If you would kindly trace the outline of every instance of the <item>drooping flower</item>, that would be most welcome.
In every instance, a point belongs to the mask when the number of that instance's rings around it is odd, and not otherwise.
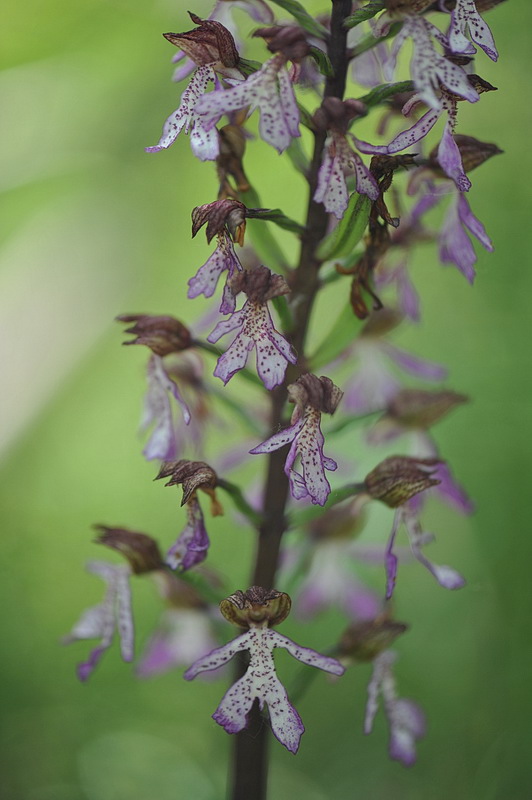
[[[441,99],[438,95],[441,84],[452,93],[460,96],[472,103],[478,101],[478,94],[468,80],[466,72],[459,66],[444,56],[438,53],[434,46],[433,39],[439,42],[445,49],[448,45],[446,37],[431,23],[424,16],[406,16],[401,29],[394,39],[389,59],[385,66],[385,78],[392,81],[398,52],[407,38],[412,38],[414,51],[411,63],[411,75],[420,99],[433,110],[441,110]]]
[[[358,536],[365,524],[365,506],[369,499],[366,494],[359,494],[349,501],[328,509],[309,525],[300,544],[293,544],[286,553],[286,565],[280,573],[289,579],[292,573],[305,575],[299,586],[295,609],[297,617],[306,620],[331,607],[341,609],[351,621],[372,618],[379,612],[381,602],[376,593],[367,587],[352,568],[355,562],[382,562],[383,551],[379,548],[378,559],[374,548],[369,549],[358,542]]]
[[[417,759],[416,742],[425,735],[426,727],[425,717],[419,705],[412,701],[397,696],[396,681],[392,670],[392,666],[398,655],[392,651],[385,651],[375,659],[373,667],[373,674],[368,687],[368,696],[364,726],[364,732],[368,734],[372,732],[374,719],[378,709],[379,694],[382,696],[384,709],[389,727],[389,754],[392,759],[400,762],[405,766],[412,766]]]
[[[339,648],[341,661],[346,664],[373,663],[373,673],[367,688],[367,701],[364,724],[364,733],[368,735],[372,731],[374,719],[378,710],[379,696],[383,697],[383,704],[389,729],[389,742],[388,749],[390,757],[406,766],[412,766],[416,760],[416,741],[424,736],[426,727],[424,715],[419,705],[413,701],[398,697],[392,666],[397,657],[397,653],[388,649],[395,639],[407,630],[407,625],[392,620],[385,612],[371,620],[352,625],[343,633]]]
[[[415,505],[410,505],[411,498],[431,487],[439,484],[439,479],[435,477],[438,460],[417,458],[402,456],[391,456],[382,462],[366,476],[365,482],[368,493],[372,498],[380,501],[395,510],[392,528],[386,550],[385,562],[386,576],[386,601],[392,598],[397,576],[398,559],[394,549],[396,536],[403,523],[408,533],[411,550],[415,559],[428,569],[442,587],[450,590],[461,588],[465,585],[465,579],[455,570],[448,566],[435,564],[427,559],[422,550],[423,546],[434,540],[434,536],[424,532],[419,521]]]
[[[197,491],[201,490],[209,496],[211,501],[211,512],[213,516],[223,515],[223,510],[216,497],[215,489],[219,480],[215,472],[206,462],[192,461],[183,459],[177,462],[164,463],[156,479],[170,478],[165,486],[182,485],[183,489],[182,505],[186,505],[187,519],[185,527],[176,541],[168,551],[166,563],[174,570],[185,571],[199,564],[205,560],[210,543],[205,525],[203,513],[197,497]]]
[[[232,314],[228,319],[221,321],[207,338],[209,342],[214,343],[233,330],[239,331],[229,347],[219,359],[213,374],[226,384],[236,373],[246,365],[250,350],[255,348],[257,372],[267,389],[271,390],[282,383],[288,363],[296,364],[297,357],[290,345],[274,327],[267,304],[268,300],[288,293],[290,290],[284,278],[271,272],[267,267],[260,266],[253,269],[236,273],[230,282],[230,291],[235,295],[242,290],[248,298],[241,310]]]
[[[470,40],[465,36],[468,31],[472,41],[479,45],[492,61],[498,61],[498,52],[490,28],[477,11],[475,0],[456,0],[455,6],[451,11],[451,20],[448,35],[449,47],[453,53],[464,54],[471,54],[472,49]]]
[[[203,128],[207,131],[212,131],[217,122],[223,115],[249,106],[251,112],[258,107],[261,116],[259,129],[262,139],[273,146],[280,152],[284,151],[294,137],[299,137],[299,113],[292,86],[285,64],[285,55],[277,54],[263,64],[262,68],[251,75],[244,81],[228,89],[215,91],[201,98],[195,108],[195,113],[200,116]]]
[[[107,584],[105,596],[101,603],[86,610],[67,636],[62,639],[64,645],[83,640],[100,638],[100,642],[91,652],[87,660],[79,664],[77,668],[78,678],[83,682],[87,680],[98,664],[102,656],[111,645],[116,630],[119,634],[122,659],[127,662],[132,661],[134,653],[134,632],[129,581],[131,571],[128,566],[113,565],[106,562],[92,561],[87,563],[87,571],[102,578]]]
[[[447,113],[447,118],[439,145],[432,156],[443,173],[454,181],[459,191],[469,191],[471,183],[465,172],[460,148],[453,134],[457,120],[457,102],[462,98],[440,86],[441,104],[437,109],[431,108],[410,128],[400,133],[387,145],[374,145],[355,138],[356,145],[361,152],[373,154],[394,154],[412,146],[416,144],[428,134],[443,113]],[[468,81],[478,94],[495,90],[494,86],[476,75],[467,75]],[[419,101],[419,95],[415,95],[407,101],[403,109],[403,113],[406,117]]]
[[[439,246],[439,256],[442,264],[454,264],[469,282],[473,283],[476,273],[474,265],[478,259],[468,233],[472,234],[488,252],[493,252],[494,247],[483,225],[473,213],[465,196],[457,191],[450,202],[440,233]]]
[[[337,98],[330,97],[325,99],[314,118],[318,128],[328,132],[325,144],[323,160],[319,170],[317,187],[313,199],[317,202],[323,203],[327,212],[334,213],[337,218],[341,219],[348,205],[349,197],[346,181],[346,175],[354,175],[358,194],[365,194],[375,201],[379,195],[379,189],[375,179],[360,157],[349,145],[347,129],[350,121],[365,110],[360,101],[352,100],[341,101]]]
[[[377,422],[370,431],[367,438],[373,445],[391,441],[400,436],[407,436],[408,444],[406,449],[409,456],[422,459],[431,459],[439,463],[439,454],[437,446],[430,432],[430,428],[458,405],[467,401],[468,397],[449,390],[432,391],[417,389],[401,389],[388,405],[386,412]],[[429,492],[434,492],[444,502],[450,505],[462,514],[470,514],[473,510],[473,505],[465,490],[455,479],[448,464],[443,462],[437,464],[433,477],[438,481]],[[420,510],[429,493],[425,492],[410,501],[411,507]]]
[[[165,33],[165,38],[184,52],[198,67],[181,97],[180,107],[165,120],[161,137],[157,145],[145,148],[148,153],[158,152],[171,146],[181,131],[190,132],[191,147],[194,155],[203,161],[216,159],[219,153],[219,144],[217,130],[212,126],[207,130],[197,112],[197,105],[207,90],[210,83],[216,83],[216,72],[227,78],[242,79],[242,74],[238,68],[239,57],[232,34],[222,25],[214,20],[203,20],[191,13],[191,20],[200,27],[184,33]]]
[[[296,404],[291,421],[291,426],[277,433],[249,452],[253,454],[269,453],[291,443],[284,469],[289,478],[291,495],[296,499],[310,498],[313,504],[324,505],[330,492],[330,485],[325,476],[325,470],[336,471],[337,465],[334,460],[325,456],[323,452],[324,439],[320,426],[322,411],[333,415],[343,395],[342,391],[327,377],[318,377],[308,373],[301,376],[295,383],[288,386],[289,400]],[[298,472],[292,467],[299,456],[303,473]]]
[[[297,753],[301,736],[305,730],[299,714],[289,701],[286,691],[276,674],[273,653],[273,648],[282,647],[300,662],[339,676],[346,670],[336,659],[324,656],[311,649],[301,647],[267,626],[281,623],[290,611],[290,597],[284,593],[255,586],[244,592],[239,591],[220,603],[222,614],[232,623],[249,628],[247,632],[195,662],[184,674],[184,679],[193,680],[199,673],[215,669],[226,663],[237,653],[247,649],[250,660],[246,673],[227,691],[213,716],[214,720],[229,733],[238,733],[249,725],[249,717],[253,704],[257,699],[261,710],[268,705],[271,728],[276,738],[292,753]]]
[[[181,97],[180,106],[165,121],[162,134],[157,145],[146,147],[145,152],[150,153],[156,153],[171,146],[175,141],[182,130],[190,134],[190,141],[193,154],[202,161],[216,159],[219,153],[218,135],[215,127],[206,128],[202,117],[197,114],[196,106],[203,96],[210,82],[215,82],[215,74],[210,64],[197,69],[193,75],[191,80]]]
[[[233,248],[233,241],[243,246],[246,223],[246,207],[238,201],[231,198],[227,198],[197,207],[192,211],[192,236],[196,235],[203,225],[207,225],[206,234],[209,243],[216,234],[218,243],[215,251],[193,277],[189,281],[188,297],[192,299],[202,294],[206,297],[212,297],[222,272],[227,271],[227,277],[220,309],[221,313],[232,313],[235,308],[235,295],[230,288],[230,279],[243,268]]]
[[[467,396],[450,390],[432,390],[412,388],[403,388],[390,400],[382,417],[378,419],[368,434],[368,441],[372,444],[380,444],[391,441],[409,431],[425,431],[448,414],[455,407],[468,401]]]
[[[153,430],[143,452],[147,459],[173,460],[177,457],[178,443],[174,424],[171,397],[175,400],[181,408],[185,424],[189,425],[191,418],[190,411],[176,384],[168,374],[164,360],[166,356],[184,351],[193,345],[189,330],[180,322],[171,316],[155,316],[143,314],[117,316],[119,322],[134,323],[125,332],[134,335],[134,339],[123,343],[127,345],[144,345],[150,348],[152,354],[147,365],[147,375],[148,389],[146,394],[141,429],[145,430],[152,426]]]
[[[101,603],[86,610],[67,636],[63,638],[63,643],[68,644],[77,641],[100,638],[100,642],[91,652],[87,660],[78,665],[77,672],[79,679],[84,682],[90,677],[106,650],[110,648],[116,631],[118,630],[122,660],[132,662],[134,653],[134,628],[129,581],[132,574],[139,575],[158,572],[162,569],[163,563],[157,544],[150,536],[120,528],[97,525],[100,534],[95,541],[121,553],[129,563],[125,566],[98,561],[92,561],[87,564],[87,570],[103,579],[107,585],[105,596]]]
[[[400,389],[401,385],[394,372],[390,367],[390,363],[400,371],[405,372],[425,380],[443,380],[448,373],[444,367],[411,354],[397,347],[386,340],[385,335],[401,322],[401,316],[389,309],[384,308],[373,312],[348,352],[348,357],[358,359],[358,365],[353,377],[346,382],[344,389],[344,409],[351,413],[362,414],[385,408],[393,399]]]

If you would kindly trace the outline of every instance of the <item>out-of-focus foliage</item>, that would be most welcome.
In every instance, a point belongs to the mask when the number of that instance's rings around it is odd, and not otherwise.
[[[178,672],[149,682],[139,682],[113,651],[87,686],[77,683],[73,665],[87,652],[84,643],[65,651],[57,643],[87,604],[98,601],[101,587],[82,570],[86,558],[101,557],[91,539],[93,522],[130,526],[170,542],[181,521],[177,495],[151,482],[157,467],[143,462],[135,432],[143,386],[144,353],[120,348],[121,335],[111,318],[122,312],[171,313],[190,322],[210,305],[185,299],[186,281],[210,252],[201,240],[190,240],[190,209],[215,198],[215,170],[194,160],[184,137],[168,153],[145,155],[142,148],[157,141],[164,117],[176,107],[181,88],[170,82],[172,52],[160,33],[189,27],[184,6],[171,0],[106,2],[52,0],[46,3],[11,4],[4,39],[0,97],[5,135],[0,176],[3,199],[0,260],[0,350],[2,354],[2,593],[3,795],[10,800],[144,800],[148,798],[212,800],[222,797],[229,740],[210,718],[220,694],[220,684],[185,685]],[[405,567],[396,595],[397,616],[413,622],[400,648],[401,691],[423,703],[431,725],[413,771],[386,760],[384,724],[370,739],[361,735],[367,667],[349,672],[324,709],[318,680],[299,706],[307,729],[298,759],[273,747],[272,798],[283,800],[298,792],[313,800],[360,796],[381,800],[528,798],[531,685],[529,452],[531,392],[529,307],[532,294],[529,157],[528,50],[532,10],[526,2],[501,3],[488,17],[502,56],[497,66],[479,56],[480,74],[500,88],[476,109],[461,108],[460,130],[497,143],[506,153],[475,174],[470,201],[495,241],[495,255],[479,254],[477,285],[471,290],[456,271],[441,269],[430,244],[418,252],[415,273],[422,298],[423,323],[404,331],[400,343],[451,367],[451,385],[475,401],[437,428],[438,441],[477,504],[478,513],[467,522],[433,504],[429,520],[439,534],[439,554],[466,573],[470,587],[458,593],[441,592],[421,570]],[[264,205],[301,220],[304,189],[288,161],[258,142],[250,142],[247,165]],[[237,588],[246,588],[252,533],[228,516],[213,524],[211,558]],[[157,620],[159,604],[150,584],[139,579],[134,586],[140,649]],[[304,645],[319,646],[342,623],[333,613],[314,625],[285,624]],[[341,280],[326,291],[314,315],[330,326],[346,289]],[[358,433],[341,437],[348,454],[356,450]],[[290,254],[291,234],[271,228]],[[280,671],[290,679],[296,669],[280,656]],[[360,130],[363,137],[372,133],[371,116]],[[209,13],[203,0],[192,10]]]

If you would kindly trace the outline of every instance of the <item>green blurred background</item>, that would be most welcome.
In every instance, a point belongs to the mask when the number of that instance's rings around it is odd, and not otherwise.
[[[0,670],[4,699],[2,796],[9,800],[217,800],[223,796],[230,740],[210,718],[222,692],[223,682],[184,684],[179,671],[142,683],[112,650],[87,686],[77,683],[74,665],[88,652],[86,643],[63,649],[58,643],[84,607],[100,600],[102,585],[82,569],[86,559],[106,557],[91,541],[93,522],[128,525],[170,542],[182,523],[177,494],[152,482],[156,466],[143,461],[136,429],[143,389],[144,351],[120,349],[121,335],[112,318],[122,312],[172,313],[189,322],[210,305],[185,301],[186,280],[209,253],[202,236],[190,241],[190,208],[215,199],[215,170],[193,159],[186,139],[156,157],[145,155],[142,147],[156,143],[164,118],[176,107],[181,89],[170,82],[172,53],[160,32],[187,29],[186,7],[172,0],[110,2],[50,0],[10,5],[4,40],[0,93],[5,135],[0,178],[4,192],[0,284],[0,345],[3,375],[1,453],[3,655]],[[299,792],[314,800],[338,798],[479,799],[531,797],[530,743],[531,695],[529,452],[531,374],[529,312],[532,276],[528,265],[532,230],[528,216],[530,169],[529,36],[532,8],[525,0],[505,3],[488,15],[502,58],[494,65],[480,53],[477,70],[500,89],[473,108],[461,107],[461,130],[497,143],[506,152],[475,173],[470,201],[496,244],[493,256],[479,251],[478,278],[473,290],[455,270],[438,267],[433,247],[422,249],[414,273],[422,298],[423,323],[400,331],[399,344],[451,367],[450,386],[474,399],[438,427],[435,437],[479,507],[475,517],[466,520],[435,504],[428,511],[430,527],[438,533],[437,561],[453,564],[468,576],[468,589],[454,593],[442,591],[423,570],[408,566],[397,592],[397,616],[414,627],[399,645],[401,692],[423,703],[430,726],[412,771],[386,760],[386,730],[381,718],[371,738],[361,734],[367,667],[351,670],[335,689],[321,675],[299,707],[307,728],[298,757],[272,746],[272,800],[284,800]],[[302,182],[271,148],[252,141],[246,164],[265,206],[281,208],[300,220],[305,200]],[[245,588],[253,542],[251,532],[228,517],[213,526],[212,563],[219,565],[233,587]],[[160,604],[148,580],[134,585],[139,652],[157,620]],[[288,620],[284,632],[318,648],[342,629],[342,619],[330,613],[311,626]],[[319,311],[326,322],[338,307],[338,286]],[[280,656],[281,672],[291,680],[294,667]],[[210,5],[198,0],[193,10],[205,16]],[[235,439],[235,426],[218,435]],[[362,133],[370,137],[372,121]]]

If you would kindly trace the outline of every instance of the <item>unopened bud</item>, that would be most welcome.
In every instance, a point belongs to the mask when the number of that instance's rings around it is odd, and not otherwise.
[[[224,617],[231,623],[245,628],[271,626],[279,624],[288,616],[291,606],[291,600],[288,594],[274,590],[267,590],[257,586],[253,586],[244,592],[239,590],[220,603],[220,610]]]
[[[386,417],[394,420],[405,426],[424,429],[428,428],[440,420],[454,408],[458,405],[468,401],[468,396],[449,390],[433,391],[417,389],[403,389],[394,396],[388,407]]]
[[[157,542],[151,537],[145,534],[131,531],[127,529],[109,527],[99,524],[93,527],[101,533],[95,541],[121,553],[128,561],[135,574],[142,574],[163,569],[164,563]]]
[[[310,50],[310,46],[307,41],[307,34],[303,29],[295,25],[288,25],[284,26],[274,26],[255,30],[252,36],[263,38],[266,42],[269,51],[273,53],[282,53],[285,58],[291,61],[296,62],[301,60],[309,54]]]
[[[376,619],[353,624],[344,633],[339,644],[340,656],[351,658],[357,661],[372,661],[392,644],[396,638],[406,632],[408,628],[407,624],[392,621],[384,615]]]
[[[182,459],[176,462],[164,462],[155,480],[170,478],[165,486],[182,485],[183,494],[181,504],[182,506],[192,501],[195,497],[197,490],[201,490],[211,498],[211,512],[213,516],[223,515],[223,509],[216,497],[215,491],[218,481],[216,472],[205,462]]]
[[[392,456],[385,459],[374,468],[366,477],[364,482],[368,493],[372,499],[378,500],[392,508],[401,506],[417,494],[440,483],[438,479],[432,477],[441,461],[437,459],[425,459],[403,456]]]
[[[239,64],[239,56],[233,36],[227,28],[215,20],[203,20],[195,14],[189,12],[192,20],[198,27],[190,31],[179,33],[168,33],[162,34],[168,41],[178,47],[198,66],[209,64],[222,67],[233,68]]]
[[[207,225],[206,231],[207,241],[210,242],[215,235],[227,230],[236,243],[243,245],[246,225],[246,206],[239,201],[232,198],[227,198],[194,208],[192,212],[192,237],[196,235],[203,225]]]
[[[134,335],[135,339],[122,343],[126,345],[144,345],[150,348],[152,352],[161,357],[173,353],[180,352],[190,347],[192,343],[191,334],[187,327],[172,316],[155,316],[143,314],[127,314],[116,317],[117,321],[135,324],[126,329],[125,333]]]
[[[333,130],[343,135],[347,132],[350,121],[357,117],[364,116],[367,110],[365,104],[359,100],[353,99],[341,100],[335,97],[328,97],[323,100],[321,105],[315,113],[313,119],[314,124],[318,130]]]

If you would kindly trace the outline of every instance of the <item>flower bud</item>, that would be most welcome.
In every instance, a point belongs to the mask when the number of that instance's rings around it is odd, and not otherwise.
[[[324,376],[318,377],[309,373],[304,373],[295,383],[288,385],[288,391],[289,401],[296,404],[301,409],[310,406],[318,411],[333,414],[343,396],[343,392],[329,378]]]
[[[218,483],[217,473],[206,463],[199,461],[191,461],[183,459],[176,462],[164,462],[155,480],[170,478],[165,486],[182,485],[183,493],[181,505],[189,504],[194,498],[198,489],[206,493],[211,499],[211,512],[213,516],[223,515],[223,509],[215,496],[215,489]]]
[[[243,245],[246,223],[247,210],[245,205],[239,201],[231,198],[228,198],[194,208],[192,212],[192,237],[196,235],[203,225],[207,224],[206,232],[207,240],[209,243],[214,236],[227,230],[236,243]]]
[[[317,129],[323,131],[332,130],[343,135],[347,133],[350,122],[357,117],[365,116],[367,110],[365,104],[359,100],[353,99],[341,100],[335,97],[328,97],[323,100],[321,105],[314,114],[313,121]]]
[[[359,336],[365,338],[378,338],[383,336],[395,329],[402,322],[403,316],[397,309],[383,308],[372,311],[360,332]]]
[[[454,139],[459,149],[464,170],[467,173],[479,166],[493,156],[504,153],[498,146],[492,143],[483,142],[473,137],[465,135],[457,134]],[[438,158],[438,148],[436,147],[430,153],[427,166],[440,176],[446,177],[439,165]]]
[[[124,345],[144,345],[148,347],[158,356],[165,356],[171,353],[180,352],[190,347],[192,343],[191,334],[187,327],[172,316],[155,316],[144,314],[126,314],[116,317],[117,321],[135,324],[125,330],[125,333],[132,334],[136,337],[132,340],[123,342]]]
[[[295,62],[300,61],[310,53],[310,46],[307,41],[307,34],[302,28],[296,25],[285,25],[261,28],[254,31],[253,36],[263,38],[266,42],[269,51],[273,53],[282,53],[286,59]]]
[[[220,610],[224,617],[231,623],[245,628],[271,626],[279,624],[288,616],[291,606],[291,600],[288,594],[274,590],[267,590],[257,586],[252,586],[245,592],[239,590],[220,603]]]
[[[441,481],[431,477],[436,471],[436,466],[443,462],[438,459],[425,459],[403,456],[390,456],[378,464],[366,477],[364,482],[368,493],[372,499],[379,500],[391,508],[395,508],[402,505],[417,494],[433,486],[438,485]]]
[[[228,124],[218,130],[220,149],[216,162],[217,170],[220,183],[220,189],[219,196],[221,200],[230,197],[234,197],[235,193],[230,184],[228,178],[232,177],[236,184],[236,189],[241,192],[249,190],[249,183],[244,171],[243,160],[246,144],[246,139],[241,125],[235,124]]]
[[[162,34],[168,41],[178,47],[198,66],[209,64],[220,67],[219,71],[223,71],[222,67],[235,68],[239,62],[239,55],[231,32],[220,23],[214,20],[203,20],[195,14],[188,12],[192,20],[199,27],[190,31],[179,33],[168,33]]]
[[[93,527],[101,532],[95,541],[119,552],[126,558],[135,574],[143,574],[154,571],[164,569],[164,563],[157,542],[151,537],[145,534],[131,531],[127,529],[109,527],[99,524]]]
[[[395,395],[388,407],[386,417],[390,418],[404,426],[424,429],[428,428],[440,420],[455,407],[460,404],[468,402],[468,396],[449,390],[433,391],[417,389],[403,389]]]
[[[390,646],[396,638],[406,632],[408,628],[406,624],[390,620],[386,615],[382,615],[376,619],[353,624],[343,633],[339,647],[340,655],[358,661],[371,661]]]

